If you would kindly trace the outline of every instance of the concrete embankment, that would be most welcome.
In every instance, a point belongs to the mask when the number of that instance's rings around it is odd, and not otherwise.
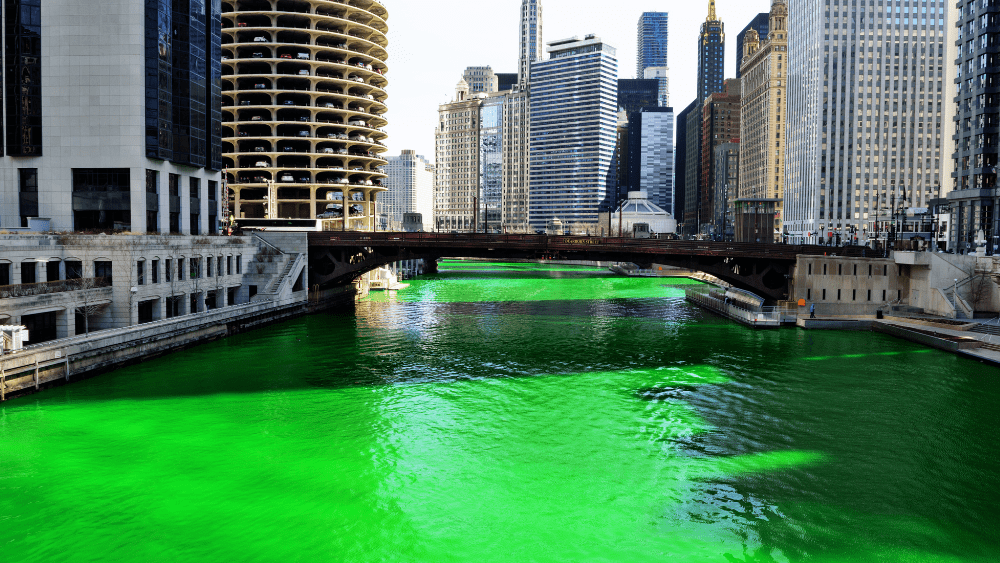
[[[83,377],[88,377],[171,352],[305,314],[308,308],[305,300],[286,305],[276,305],[270,302],[250,303],[126,328],[101,331],[30,347],[23,350],[0,357],[0,400],[36,391],[41,388]]]

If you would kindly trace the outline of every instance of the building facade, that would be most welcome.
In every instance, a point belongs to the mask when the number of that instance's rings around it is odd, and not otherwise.
[[[466,68],[463,77],[469,87],[470,94],[483,93],[489,94],[498,91],[499,87],[499,79],[490,66],[472,66]]]
[[[644,12],[640,17],[637,27],[637,60],[636,79],[656,79],[659,83],[659,106],[664,107],[669,106],[668,29],[669,18],[667,12]]]
[[[672,108],[654,107],[641,108],[640,112],[631,116],[628,123],[629,140],[627,145],[628,159],[629,191],[644,191],[650,202],[669,213],[674,204],[674,148],[673,144],[674,132],[674,116]]]
[[[716,197],[715,187],[716,185],[715,148],[721,144],[735,142],[739,142],[741,94],[740,79],[730,79],[725,81],[723,91],[710,94],[703,103],[701,129],[702,138],[701,145],[701,196],[700,215],[701,233],[716,236],[720,235],[722,226],[715,223]]]
[[[434,165],[428,162],[426,158],[410,150],[403,150],[399,156],[388,156],[386,170],[387,174],[386,183],[387,190],[382,197],[378,214],[383,219],[381,227],[388,230],[401,230],[404,213],[421,213],[424,224],[430,228],[434,225]]]
[[[780,145],[786,140],[787,106],[788,38],[787,23],[788,11],[784,0],[774,0],[767,27],[771,30],[766,37],[758,38],[756,30],[750,29],[746,35],[741,65],[742,91],[740,134],[740,173],[739,198],[749,200],[774,200],[774,240],[781,241],[783,230],[782,220],[785,179],[785,152]],[[747,209],[757,208],[748,205]]]
[[[220,209],[219,111],[222,104],[218,89],[219,69],[217,64],[219,3],[152,0],[138,7],[131,0],[110,0],[101,4],[101,25],[80,26],[95,17],[92,4],[68,0],[10,0],[2,3],[5,36],[2,132],[0,136],[0,230],[23,228],[36,218],[48,218],[48,226],[57,231],[120,231],[193,234],[215,232]]]
[[[685,151],[685,204],[684,219],[682,230],[685,234],[694,235],[701,232],[701,210],[703,201],[702,178],[702,161],[701,154],[703,138],[702,134],[703,112],[703,105],[696,100],[692,103],[691,111],[687,112],[685,131],[686,136]]]
[[[530,78],[531,66],[534,62],[544,60],[542,22],[543,24],[541,0],[522,0],[520,19],[520,29],[518,79],[519,84],[525,85]]]
[[[724,81],[724,66],[725,42],[724,23],[716,16],[715,0],[710,0],[708,16],[701,26],[698,47],[698,80],[697,89],[699,106],[710,94],[723,91]]]
[[[502,113],[503,156],[502,161],[502,226],[508,232],[527,232],[529,228],[530,176],[530,119],[529,90],[515,87],[512,91],[504,94]]]
[[[741,63],[744,52],[747,33],[753,29],[759,41],[767,38],[769,31],[770,13],[760,13],[754,17],[748,25],[737,35],[736,54],[737,59],[736,70],[736,78],[742,78]]]
[[[1000,83],[1000,57],[997,53],[1000,46],[1000,3],[964,0],[956,3],[953,44],[958,47],[950,53],[954,58],[955,78],[955,92],[950,102],[954,104],[953,123],[948,124],[955,143],[951,156],[953,171],[947,185],[950,191],[947,196],[952,210],[949,246],[959,252],[971,252],[984,245],[976,242],[982,232],[986,253],[996,255],[1000,232],[1000,217],[996,214],[1000,206],[1000,191],[997,184],[998,151],[1000,146],[997,129],[1000,125],[1000,96],[995,89]]]
[[[677,115],[675,130],[675,161],[674,202],[673,209],[666,209],[672,212],[679,225],[683,226],[685,219],[687,192],[687,162],[688,142],[687,127],[689,115],[695,111],[697,101],[694,101]]]
[[[713,165],[714,171],[714,197],[713,222],[715,226],[716,238],[723,240],[733,240],[734,230],[734,205],[735,195],[738,191],[739,179],[740,144],[730,142],[716,145]]]
[[[479,145],[480,137],[480,110],[484,95],[470,96],[467,84],[462,79],[456,88],[455,100],[439,107],[439,125],[435,133],[435,157],[436,169],[434,197],[435,230],[444,231],[475,232],[478,218],[480,179]]]
[[[656,80],[618,79],[617,97],[618,109],[625,111],[627,116],[640,112],[643,108],[658,107],[659,103],[659,84]]]
[[[225,98],[223,144],[229,184],[234,193],[233,208],[236,218],[282,218],[315,219],[320,215],[333,220],[334,228],[349,230],[372,230],[376,224],[376,196],[383,191],[386,113],[388,12],[378,0],[359,0],[350,4],[335,4],[320,0],[305,0],[298,2],[223,0],[222,87]]]
[[[608,175],[615,146],[617,111],[617,67],[616,50],[596,36],[588,35],[584,39],[574,38],[548,43],[548,60],[533,64],[530,83],[531,141],[530,145],[531,187],[529,220],[533,229],[544,229],[550,221],[558,219],[564,224],[597,224],[597,209],[606,196]]]
[[[837,236],[885,240],[889,215],[898,214],[900,207],[924,207],[936,196],[942,183],[944,87],[946,2],[933,0],[921,5],[894,6],[890,14],[885,7],[856,8],[839,0],[788,0],[788,33],[797,45],[788,51],[786,174],[783,225],[790,242],[813,242],[835,240]],[[813,18],[796,14],[824,14]]]
[[[503,114],[505,107],[505,95],[493,95],[485,98],[480,106],[479,135],[479,177],[480,181],[479,196],[479,209],[477,213],[479,221],[476,229],[480,232],[503,232],[503,186],[504,126]]]

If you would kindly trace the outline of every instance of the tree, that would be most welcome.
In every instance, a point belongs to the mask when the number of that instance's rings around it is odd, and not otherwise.
[[[81,293],[83,299],[83,303],[77,306],[75,310],[78,314],[82,315],[84,319],[84,334],[89,334],[89,322],[91,317],[95,317],[103,314],[106,309],[110,306],[110,303],[93,303],[90,290],[99,287],[106,287],[106,282],[103,282],[101,278],[84,278],[78,280]]]

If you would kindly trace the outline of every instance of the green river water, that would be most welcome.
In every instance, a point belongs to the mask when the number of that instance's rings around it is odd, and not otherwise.
[[[351,314],[309,316],[0,404],[0,562],[318,561],[369,562],[983,562],[1000,560],[997,369],[877,334],[791,330],[755,331],[702,312],[682,299],[686,280],[621,278],[583,267],[451,262],[397,294],[371,296]]]

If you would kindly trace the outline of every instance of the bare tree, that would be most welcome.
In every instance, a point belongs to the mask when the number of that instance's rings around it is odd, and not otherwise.
[[[967,276],[967,281],[969,288],[969,303],[973,310],[979,309],[983,305],[990,293],[993,285],[992,280],[986,271],[979,270],[975,261],[964,269]]]
[[[91,317],[96,317],[102,315],[111,304],[107,302],[101,303],[94,303],[91,290],[100,287],[106,287],[105,283],[102,278],[83,278],[78,281],[80,288],[83,302],[76,307],[75,312],[83,316],[84,322],[84,334],[89,334],[89,325]]]

